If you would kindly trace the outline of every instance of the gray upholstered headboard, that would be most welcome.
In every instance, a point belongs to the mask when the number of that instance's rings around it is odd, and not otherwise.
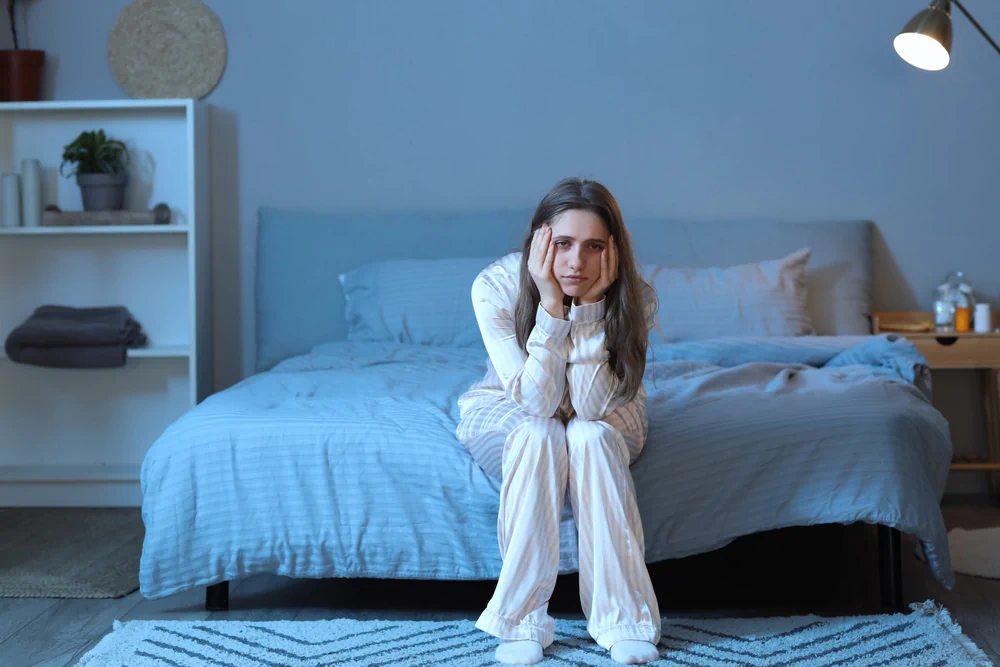
[[[264,207],[259,210],[257,252],[256,315],[256,371],[266,370],[284,358],[307,352],[316,344],[345,338],[344,299],[336,275],[376,259],[498,256],[519,249],[533,210],[462,213],[405,212],[370,214],[317,213]],[[691,267],[725,266],[782,257],[799,248],[811,247],[807,284],[812,318],[819,335],[863,335],[870,332],[872,221],[825,221],[791,222],[760,221],[688,222],[668,218],[626,218],[638,260],[643,263]]]

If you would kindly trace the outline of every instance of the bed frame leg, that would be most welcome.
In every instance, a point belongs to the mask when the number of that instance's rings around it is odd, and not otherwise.
[[[206,587],[206,610],[213,611],[228,611],[229,607],[229,581],[223,581],[223,582]]]
[[[877,527],[878,533],[879,567],[882,611],[890,613],[903,612],[901,545],[901,534],[899,530],[888,526],[879,524]]]

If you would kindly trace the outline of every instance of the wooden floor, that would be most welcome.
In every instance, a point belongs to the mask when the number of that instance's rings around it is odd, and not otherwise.
[[[273,576],[257,576],[230,584],[230,611],[209,613],[204,608],[203,587],[159,600],[145,600],[136,592],[119,600],[0,599],[0,664],[5,667],[73,665],[111,629],[113,619],[240,620],[313,620],[330,618],[475,619],[492,594],[494,582],[446,582],[355,580],[294,580]],[[876,538],[874,528],[856,524],[852,526],[819,526],[789,529],[749,536],[715,552],[650,566],[662,613],[674,616],[749,616],[817,613],[821,615],[878,613],[878,592]],[[950,592],[935,582],[925,563],[913,557],[914,542],[903,536],[903,593],[906,603],[934,599],[945,605],[970,637],[1000,665],[1000,581],[958,575],[955,587]],[[978,505],[944,506],[947,526],[973,528],[1000,525],[1000,508],[982,501]],[[549,608],[555,616],[581,618],[575,574],[560,579]]]

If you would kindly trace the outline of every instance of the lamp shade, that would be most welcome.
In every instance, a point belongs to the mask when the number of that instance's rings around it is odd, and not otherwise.
[[[914,16],[894,39],[893,45],[898,55],[905,61],[918,68],[934,71],[943,69],[950,63],[950,52],[952,44],[952,28],[948,0],[934,0],[931,5]]]

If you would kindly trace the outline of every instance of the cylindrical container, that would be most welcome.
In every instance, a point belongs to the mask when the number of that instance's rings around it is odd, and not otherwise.
[[[0,224],[4,227],[18,227],[21,222],[20,176],[15,173],[5,173],[0,178]]]
[[[950,292],[955,306],[955,332],[962,333],[966,333],[970,331],[972,326],[972,307],[967,293],[961,290]]]
[[[955,331],[959,333],[965,333],[970,331],[971,317],[970,307],[965,306],[956,307],[955,314]]]
[[[41,225],[42,209],[42,172],[39,160],[35,159],[22,159],[21,179],[23,227],[36,227]]]
[[[977,303],[975,310],[975,315],[974,330],[978,333],[989,333],[992,329],[992,319],[990,303]]]

